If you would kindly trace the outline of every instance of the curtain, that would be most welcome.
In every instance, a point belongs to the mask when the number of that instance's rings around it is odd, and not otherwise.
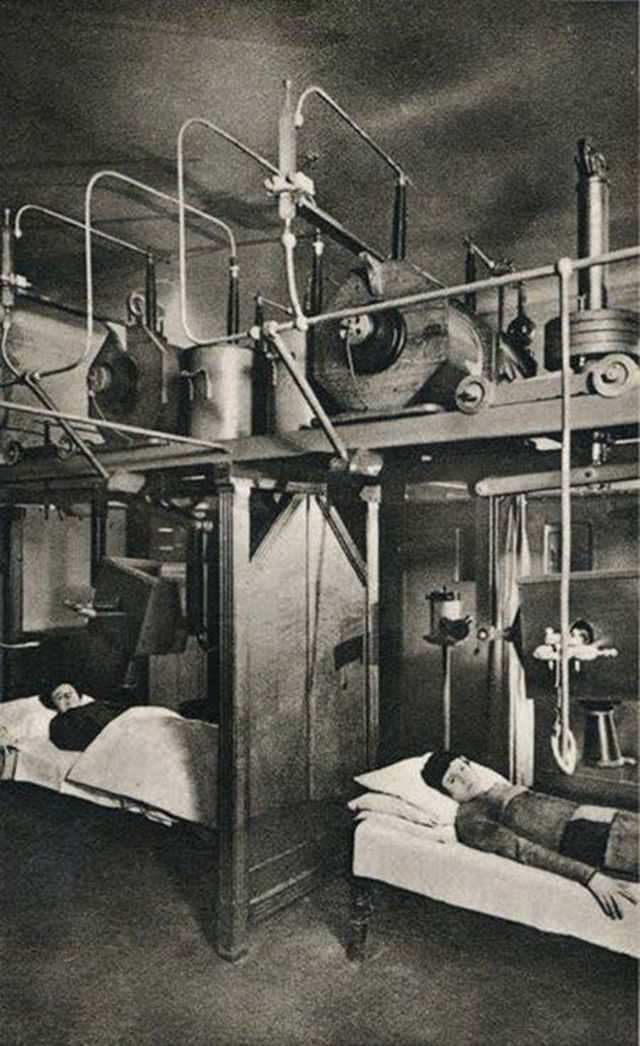
[[[506,501],[502,520],[500,548],[498,560],[499,628],[511,631],[516,641],[506,643],[505,666],[508,694],[509,722],[508,726],[509,750],[509,775],[512,782],[529,786],[533,783],[534,735],[534,702],[527,697],[526,679],[519,652],[519,618],[520,608],[518,579],[530,573],[531,565],[526,523],[526,497],[522,494],[509,497]]]

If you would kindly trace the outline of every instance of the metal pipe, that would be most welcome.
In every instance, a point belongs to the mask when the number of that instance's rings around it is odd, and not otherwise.
[[[80,229],[85,229],[85,223],[61,213],[39,205],[27,204],[19,208],[16,214],[14,222],[14,231],[16,238],[20,239],[23,235],[21,224],[22,216],[28,211],[38,212]],[[140,247],[125,240],[94,228],[93,235],[134,252],[143,255],[148,255],[149,249]]]
[[[364,141],[400,176],[409,184],[414,185],[402,169],[391,156],[376,143],[365,130],[360,127],[324,89],[316,85],[311,85],[302,92],[295,109],[294,116],[294,125],[297,130],[303,125],[304,121],[302,111],[306,99],[313,94],[321,98]]]
[[[145,283],[145,323],[148,329],[155,333],[157,330],[157,289],[154,256],[149,251],[146,258]]]
[[[348,465],[350,461],[348,450],[318,399],[314,391],[304,375],[300,373],[292,356],[277,330],[277,324],[270,322],[263,327],[265,337],[270,341],[305,400],[318,419],[332,447],[343,462]]]
[[[570,620],[571,524],[571,499],[570,482],[571,460],[571,381],[570,328],[570,298],[573,267],[570,258],[561,258],[557,264],[560,294],[560,311],[562,362],[562,435],[561,458],[561,559],[560,592],[560,672],[557,716],[559,729],[552,738],[552,749],[559,767],[567,774],[574,774],[576,766],[576,755],[575,740],[570,728],[570,683],[569,660]]]
[[[504,275],[419,293],[339,310],[335,310],[314,316],[305,316],[305,323],[309,328],[323,322],[346,319],[352,316],[378,313],[393,308],[401,308],[436,300],[445,299],[458,296],[468,291],[478,291],[513,285],[521,281],[527,281],[550,277],[556,275],[556,268],[553,264],[541,267],[513,272]],[[614,251],[602,256],[586,259],[575,259],[571,261],[573,271],[587,268],[592,264],[610,264],[631,259],[640,256],[640,245]],[[294,328],[293,322],[278,324],[278,332]]]
[[[228,450],[219,444],[215,444],[207,441],[132,425],[85,417],[71,413],[47,410],[10,401],[0,400],[0,409],[6,409],[46,418],[54,422],[66,421],[81,428],[96,429],[102,429],[144,437],[165,442],[189,445],[227,454]]]
[[[578,173],[577,194],[577,253],[580,258],[607,253],[609,245],[609,183],[606,177],[607,166],[604,157],[595,151],[586,138],[578,140],[578,153],[576,163]],[[593,266],[586,272],[580,272],[578,280],[578,294],[587,310],[605,309],[607,294],[604,278],[606,273],[601,266]]]
[[[231,257],[229,265],[229,280],[227,310],[227,334],[232,335],[239,333],[240,306],[239,283],[239,269],[235,257]]]
[[[561,486],[561,473],[557,471],[545,471],[538,473],[529,473],[507,476],[488,477],[476,483],[474,492],[481,497],[501,496],[516,494],[559,490]],[[578,486],[597,485],[634,479],[640,477],[640,464],[614,464],[570,469],[570,486]]]
[[[1,306],[6,310],[13,306],[15,297],[14,292],[13,246],[10,221],[10,210],[5,208],[2,232],[1,286],[0,291]]]
[[[198,339],[190,329],[187,313],[187,283],[185,210],[192,210],[185,202],[184,175],[184,137],[187,130],[194,125],[202,126],[220,136],[251,157],[272,173],[278,174],[278,169],[269,162],[229,134],[209,121],[197,117],[187,119],[179,129],[176,146],[179,219],[179,264],[180,310],[182,327],[188,338],[196,345],[201,345],[210,339]],[[230,266],[236,266],[237,247],[231,230],[226,224],[216,220],[227,232],[230,244]],[[231,287],[228,305],[228,328],[230,321],[230,313],[235,307],[232,302]],[[236,333],[229,328],[227,333]]]
[[[294,315],[294,326],[301,331],[306,331],[307,323],[301,305],[297,287],[294,260],[294,251],[297,240],[291,229],[291,219],[286,219],[281,241],[284,249],[287,286],[290,300]]]
[[[186,211],[211,223],[225,232],[229,241],[231,255],[235,256],[237,252],[234,235],[227,224],[200,209],[185,203],[183,198],[174,197],[140,181],[121,174],[116,171],[106,169],[95,173],[90,179],[85,190],[85,269],[87,312],[87,338],[84,354],[74,363],[58,370],[57,373],[72,369],[88,358],[90,352],[93,333],[93,284],[91,207],[93,190],[100,179],[107,177],[121,181],[166,202],[179,205],[179,222],[183,228],[180,239],[181,275],[180,279],[182,292],[182,271],[186,266],[184,246],[184,212]],[[198,339],[192,338],[183,321],[183,326],[188,337],[198,345]]]
[[[475,252],[471,250],[468,239],[464,241],[467,246],[465,260],[465,281],[471,284],[475,283],[477,279],[477,273],[476,256]],[[471,311],[476,312],[477,298],[476,293],[467,291],[464,295],[464,303]]]
[[[310,311],[313,313],[320,313],[323,307],[324,291],[324,274],[323,267],[324,245],[320,231],[317,228],[313,242],[313,250],[310,297]]]
[[[109,472],[98,459],[87,444],[64,416],[60,414],[54,401],[43,389],[38,378],[35,374],[25,373],[23,380],[25,384],[47,409],[50,413],[54,411],[60,426],[69,439],[95,471],[104,480],[109,479]]]
[[[394,197],[391,258],[395,260],[403,260],[406,255],[407,200],[406,187],[406,182],[403,175],[399,175],[396,181]]]

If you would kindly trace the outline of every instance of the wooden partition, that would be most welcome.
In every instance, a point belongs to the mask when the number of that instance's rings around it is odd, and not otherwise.
[[[267,532],[251,555],[250,481],[236,480],[218,488],[219,577],[218,582],[218,677],[209,684],[217,687],[220,712],[219,819],[220,850],[216,941],[221,955],[233,959],[246,952],[248,925],[305,892],[347,853],[349,838],[345,805],[354,775],[370,765],[377,749],[377,646],[372,633],[377,611],[377,497],[367,492],[367,562],[360,555],[343,521],[322,492],[302,491],[286,497]]]

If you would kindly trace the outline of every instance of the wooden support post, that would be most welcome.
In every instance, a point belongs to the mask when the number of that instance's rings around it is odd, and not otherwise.
[[[406,712],[403,690],[405,611],[405,581],[403,551],[405,536],[405,482],[399,471],[385,479],[381,507],[381,538],[380,613],[379,640],[380,648],[379,669],[381,698],[380,713],[380,760],[385,763],[400,758],[405,751],[407,733],[405,720]]]
[[[219,690],[218,836],[219,840],[216,921],[216,949],[223,958],[235,961],[248,951],[249,891],[249,721],[250,705],[247,628],[249,600],[248,582],[250,543],[249,499],[251,484],[245,480],[235,480],[219,488],[219,547],[219,590],[218,595],[219,669],[218,680],[211,681]]]
[[[373,891],[373,885],[371,880],[361,877],[353,876],[350,883],[351,891],[351,907],[348,938],[346,946],[346,954],[349,961],[360,962],[365,959],[369,923],[374,912]]]
[[[380,622],[379,603],[380,592],[379,575],[379,515],[381,496],[380,486],[370,486],[363,489],[360,496],[365,501],[367,510],[366,529],[366,566],[367,570],[366,593],[366,626],[365,645],[366,687],[366,715],[367,759],[368,769],[378,765],[379,747],[379,631]]]

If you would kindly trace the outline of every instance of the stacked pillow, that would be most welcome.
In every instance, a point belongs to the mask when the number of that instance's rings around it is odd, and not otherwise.
[[[426,784],[420,773],[430,756],[430,752],[419,756],[407,758],[395,763],[357,776],[354,780],[367,791],[349,803],[350,809],[360,815],[370,813],[392,815],[430,828],[453,825],[458,805],[456,801]]]
[[[349,808],[361,818],[371,814],[392,815],[434,830],[453,827],[459,803],[454,799],[427,785],[420,773],[432,754],[429,752],[423,755],[407,758],[393,764],[356,776],[355,781],[366,790],[364,794],[350,801]],[[481,771],[487,782],[487,788],[498,781],[505,781],[503,777],[492,770],[479,764],[473,764]]]

